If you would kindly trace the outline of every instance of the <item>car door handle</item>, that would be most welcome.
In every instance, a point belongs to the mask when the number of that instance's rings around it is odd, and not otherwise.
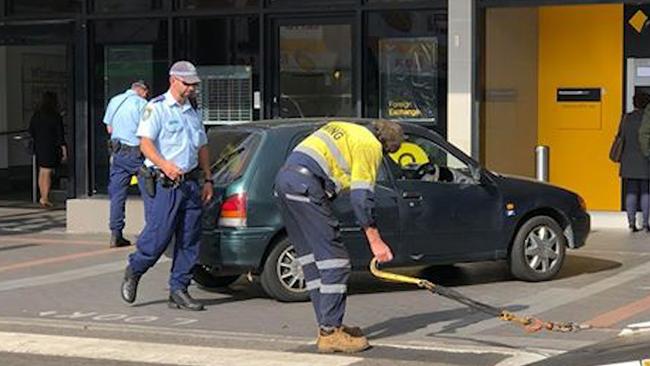
[[[418,192],[410,192],[406,191],[402,193],[402,198],[406,199],[417,200],[422,200],[423,198],[422,194]]]

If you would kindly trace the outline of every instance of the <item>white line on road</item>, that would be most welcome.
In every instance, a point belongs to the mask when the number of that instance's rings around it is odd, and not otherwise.
[[[73,281],[105,274],[122,271],[127,264],[126,258],[125,260],[102,264],[76,269],[38,276],[35,276],[0,282],[0,292],[29,287],[33,287],[64,282]],[[161,257],[158,262],[159,263],[171,261],[166,257]]]
[[[30,334],[24,333],[0,332],[0,352],[107,360],[142,363],[154,363],[166,365],[201,366],[229,366],[233,365],[268,366],[318,365],[329,366],[346,366],[362,360],[362,358],[346,356],[323,355],[246,349],[236,349],[179,345],[91,338]]]

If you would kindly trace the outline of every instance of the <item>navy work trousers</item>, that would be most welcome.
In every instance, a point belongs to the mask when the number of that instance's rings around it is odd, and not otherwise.
[[[125,204],[127,197],[127,192],[132,176],[137,174],[144,161],[139,149],[124,149],[112,154],[111,159],[109,178],[108,190],[110,201],[110,213],[109,228],[113,234],[121,234],[125,224]],[[138,183],[142,198],[146,200],[142,179],[138,179]]]
[[[276,177],[275,188],[279,201],[279,207],[290,241],[294,245],[305,277],[306,287],[309,292],[319,326],[324,327],[337,327],[342,325],[346,303],[347,285],[351,268],[348,252],[340,238],[339,223],[332,211],[321,181],[317,177],[304,175],[293,170],[283,168]]]
[[[189,285],[192,275],[192,270],[197,261],[201,229],[201,215],[202,211],[201,188],[196,180],[186,180],[175,188],[164,188],[159,180],[156,184],[156,194],[145,207],[146,224],[137,241],[137,250],[129,256],[129,265],[134,275],[141,275],[154,265],[164,252],[172,237],[175,236],[175,242],[172,267],[169,283],[170,291],[185,290]]]

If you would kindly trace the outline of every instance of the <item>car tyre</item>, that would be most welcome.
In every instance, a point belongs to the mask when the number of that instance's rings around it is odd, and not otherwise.
[[[238,275],[220,276],[210,271],[209,268],[201,265],[194,266],[193,274],[193,278],[196,283],[200,286],[207,289],[216,289],[226,287],[235,282],[240,276]]]
[[[298,257],[293,246],[285,236],[275,245],[267,257],[260,278],[261,286],[269,296],[281,302],[300,302],[309,300],[309,295],[305,287],[305,281],[301,266],[297,261]]]
[[[509,265],[512,275],[518,279],[532,282],[543,281],[551,279],[557,275],[561,268],[565,258],[566,246],[566,239],[561,228],[555,220],[547,216],[535,216],[526,221],[519,229],[514,239],[509,258]]]

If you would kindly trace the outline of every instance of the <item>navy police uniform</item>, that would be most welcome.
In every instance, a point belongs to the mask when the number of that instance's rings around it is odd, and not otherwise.
[[[341,240],[338,220],[334,217],[330,203],[334,196],[342,190],[350,189],[351,203],[356,217],[363,229],[374,226],[374,187],[378,170],[382,157],[382,145],[372,132],[366,127],[346,122],[333,121],[327,124],[301,142],[292,152],[276,177],[275,188],[279,201],[279,206],[290,241],[296,249],[305,278],[306,286],[313,304],[318,324],[325,328],[342,326],[346,302],[347,284],[351,268],[348,252]]]
[[[139,138],[135,135],[143,110],[148,102],[134,91],[130,89],[113,97],[109,103],[103,121],[107,126],[111,126],[111,152],[108,191],[110,199],[110,215],[109,226],[113,238],[121,238],[123,229],[125,225],[125,205],[128,187],[132,176],[136,175],[143,163],[144,159],[139,147]],[[141,194],[144,188],[139,180]]]
[[[186,290],[191,280],[191,272],[197,260],[201,226],[200,219],[202,210],[201,189],[198,180],[198,150],[208,142],[198,111],[187,101],[181,106],[169,92],[153,99],[146,107],[136,135],[150,139],[161,156],[177,165],[185,174],[181,182],[172,182],[161,174],[150,160],[145,160],[145,165],[159,177],[156,182],[155,193],[145,210],[146,222],[137,243],[137,250],[129,256],[129,266],[132,276],[139,277],[155,264],[166,248],[173,235],[176,239],[174,248],[173,261],[169,282],[170,292]]]

